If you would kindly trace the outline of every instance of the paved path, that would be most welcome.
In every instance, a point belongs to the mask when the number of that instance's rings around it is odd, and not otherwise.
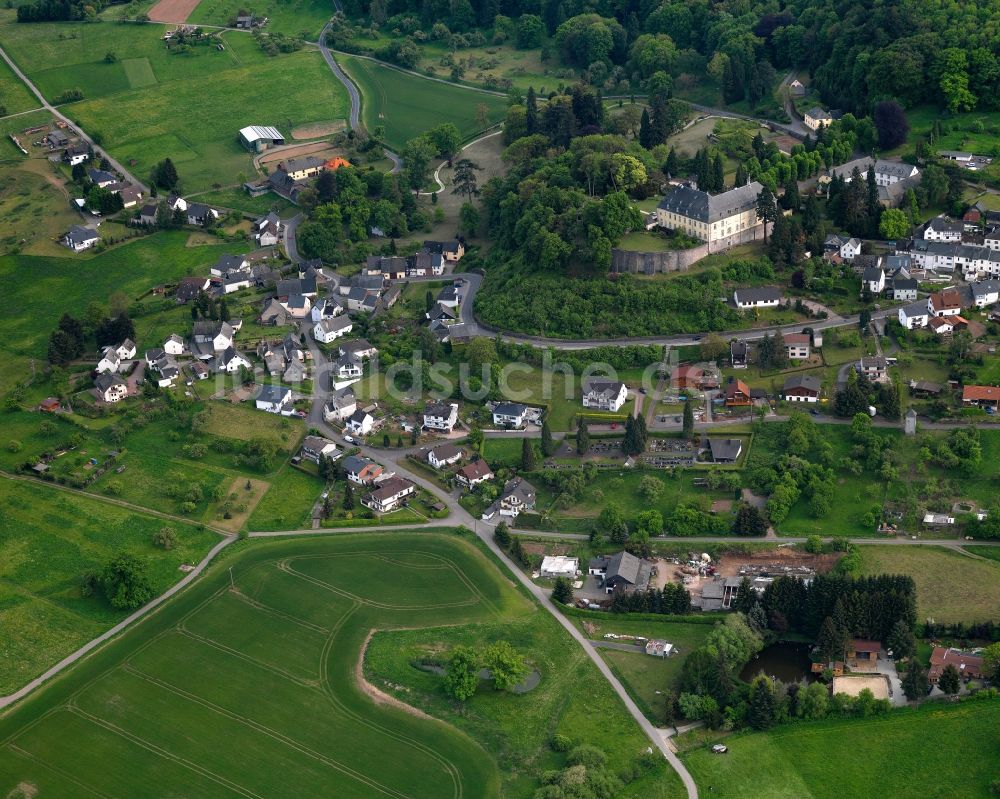
[[[8,65],[15,74],[39,100],[43,108],[68,124],[76,131],[81,139],[89,144],[95,151],[108,160],[112,167],[129,182],[140,189],[144,195],[149,195],[149,187],[140,181],[133,175],[120,163],[96,145],[87,133],[80,128],[76,123],[48,102],[42,94],[1,47],[0,56]]]
[[[588,643],[595,648],[600,649],[606,649],[632,653],[645,653],[645,647],[641,645],[621,643],[613,640],[603,640],[589,639]]]

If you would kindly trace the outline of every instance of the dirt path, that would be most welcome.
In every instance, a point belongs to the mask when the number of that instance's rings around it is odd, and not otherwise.
[[[196,7],[200,0],[160,0],[148,11],[149,19],[154,22],[182,24],[186,22],[188,17]]]
[[[433,717],[393,696],[386,693],[370,683],[365,679],[363,671],[364,658],[373,635],[378,630],[370,629],[360,649],[355,668],[355,676],[359,687],[365,695],[372,699],[377,704],[391,706],[418,718],[434,720]]]

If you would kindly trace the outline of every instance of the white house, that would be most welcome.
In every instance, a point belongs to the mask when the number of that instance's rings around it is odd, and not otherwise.
[[[303,440],[300,450],[301,457],[318,464],[324,458],[335,458],[338,451],[337,446],[333,441],[321,436],[308,435]]]
[[[521,428],[524,423],[524,416],[527,411],[527,407],[517,403],[512,403],[502,402],[497,404],[493,410],[493,424],[498,427]]]
[[[82,143],[76,143],[68,147],[64,152],[62,157],[65,162],[72,166],[84,163],[90,158],[90,152],[88,147]]]
[[[928,312],[933,317],[958,316],[961,311],[961,294],[955,289],[951,288],[934,293],[929,296],[927,303]]]
[[[973,303],[976,307],[983,308],[1000,302],[1000,281],[992,280],[986,280],[972,285],[973,297]]]
[[[900,325],[907,329],[913,330],[925,327],[928,323],[930,317],[927,304],[923,302],[916,302],[909,305],[902,307],[898,311],[898,318]]]
[[[404,478],[393,476],[375,484],[375,488],[361,499],[361,503],[377,513],[387,513],[397,508],[409,496],[415,494],[416,490],[415,484]]]
[[[374,417],[369,413],[358,408],[348,419],[344,428],[352,434],[361,436],[366,435],[373,430],[375,421]]]
[[[627,388],[623,382],[594,379],[589,379],[583,382],[582,391],[582,403],[585,408],[593,408],[614,413],[618,412],[627,399]]]
[[[808,375],[792,375],[786,379],[783,388],[783,396],[786,402],[796,402],[815,403],[819,401],[822,385],[819,378]]]
[[[115,348],[108,346],[103,349],[101,358],[96,367],[97,373],[117,373],[121,365],[121,359]]]
[[[182,355],[185,351],[185,342],[178,334],[171,334],[164,343],[163,348],[164,352],[171,355]]]
[[[865,268],[862,277],[862,287],[867,289],[873,294],[881,294],[885,287],[885,272],[880,266],[870,266]]]
[[[454,403],[428,403],[425,407],[423,415],[423,426],[428,429],[451,433],[458,419],[458,405]]]
[[[815,132],[820,126],[829,126],[833,121],[831,114],[818,106],[815,106],[804,113],[803,118],[804,125]]]
[[[856,238],[851,238],[844,242],[843,242],[840,248],[840,255],[843,260],[849,261],[853,261],[854,258],[861,253],[862,242]]]
[[[345,335],[352,331],[353,325],[352,321],[346,316],[323,319],[316,323],[313,329],[313,333],[315,340],[321,343],[328,344]]]
[[[367,458],[350,454],[343,461],[343,468],[348,480],[360,485],[370,484],[384,475],[384,471],[382,466]],[[391,472],[384,477],[392,476]]]
[[[78,226],[72,226],[67,233],[63,236],[62,243],[75,252],[79,252],[91,248],[100,241],[100,237],[96,231]]]
[[[344,353],[332,365],[332,375],[335,380],[340,381],[355,381],[361,378],[363,374],[363,362],[351,353]]]
[[[734,293],[734,302],[737,308],[746,309],[777,307],[781,301],[781,292],[775,287],[761,287],[759,288],[744,288],[736,289]]]
[[[118,402],[126,397],[128,392],[127,384],[117,374],[109,373],[100,373],[95,379],[95,386],[99,395],[103,401],[110,403]]]
[[[961,242],[964,231],[964,223],[960,221],[955,221],[943,216],[939,216],[930,220],[925,228],[923,238],[928,241],[951,242]]]
[[[792,360],[804,360],[810,358],[811,348],[811,339],[809,333],[791,333],[785,335],[784,338],[788,358]]]
[[[130,339],[125,339],[115,350],[121,360],[129,360],[135,357],[136,353],[136,344]]]
[[[242,368],[251,368],[251,362],[241,353],[231,346],[217,356],[216,363],[216,371],[230,373],[236,373]]]
[[[516,518],[522,512],[531,510],[535,507],[536,495],[534,487],[521,477],[515,477],[505,483],[502,495],[499,500],[485,510],[482,516],[483,520],[489,520],[498,514],[502,517]]]
[[[357,409],[357,401],[353,392],[350,389],[338,392],[325,403],[323,412],[325,421],[330,422],[342,422],[352,416]]]
[[[494,475],[491,469],[485,460],[480,459],[467,464],[459,469],[455,475],[456,482],[470,489],[483,482],[493,479]]]
[[[283,386],[273,385],[263,385],[255,399],[256,409],[286,415],[289,411],[292,398],[292,393],[290,389]]]
[[[456,463],[461,460],[464,454],[461,449],[452,444],[443,444],[429,450],[427,457],[428,462],[434,469],[441,469],[449,465]]]
[[[317,323],[325,319],[330,319],[343,313],[343,307],[332,298],[321,298],[313,303],[310,315],[311,321]]]

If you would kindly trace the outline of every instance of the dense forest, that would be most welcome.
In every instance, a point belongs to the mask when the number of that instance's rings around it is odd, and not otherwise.
[[[727,101],[749,100],[752,105],[766,94],[781,69],[806,68],[825,103],[859,115],[868,114],[880,99],[895,98],[907,108],[923,103],[940,104],[952,111],[1000,108],[1000,9],[984,0],[938,4],[902,0],[841,3],[837,0],[792,0],[784,7],[764,0],[711,2],[704,0],[346,0],[346,15],[385,28],[413,32],[414,21],[424,35],[436,27],[439,38],[445,32],[460,36],[491,31],[494,44],[509,40],[518,47],[553,46],[564,63],[599,78],[595,85],[620,87],[623,80],[638,88],[657,70],[665,70],[678,82],[709,74],[722,88]]]

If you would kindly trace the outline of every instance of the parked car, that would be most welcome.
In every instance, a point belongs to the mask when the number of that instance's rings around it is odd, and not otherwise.
[[[723,754],[728,752],[728,747],[722,744],[716,744],[711,747],[712,754]]]
[[[357,443],[354,438],[349,435],[345,435],[343,436],[345,441],[351,444],[355,444]]]

